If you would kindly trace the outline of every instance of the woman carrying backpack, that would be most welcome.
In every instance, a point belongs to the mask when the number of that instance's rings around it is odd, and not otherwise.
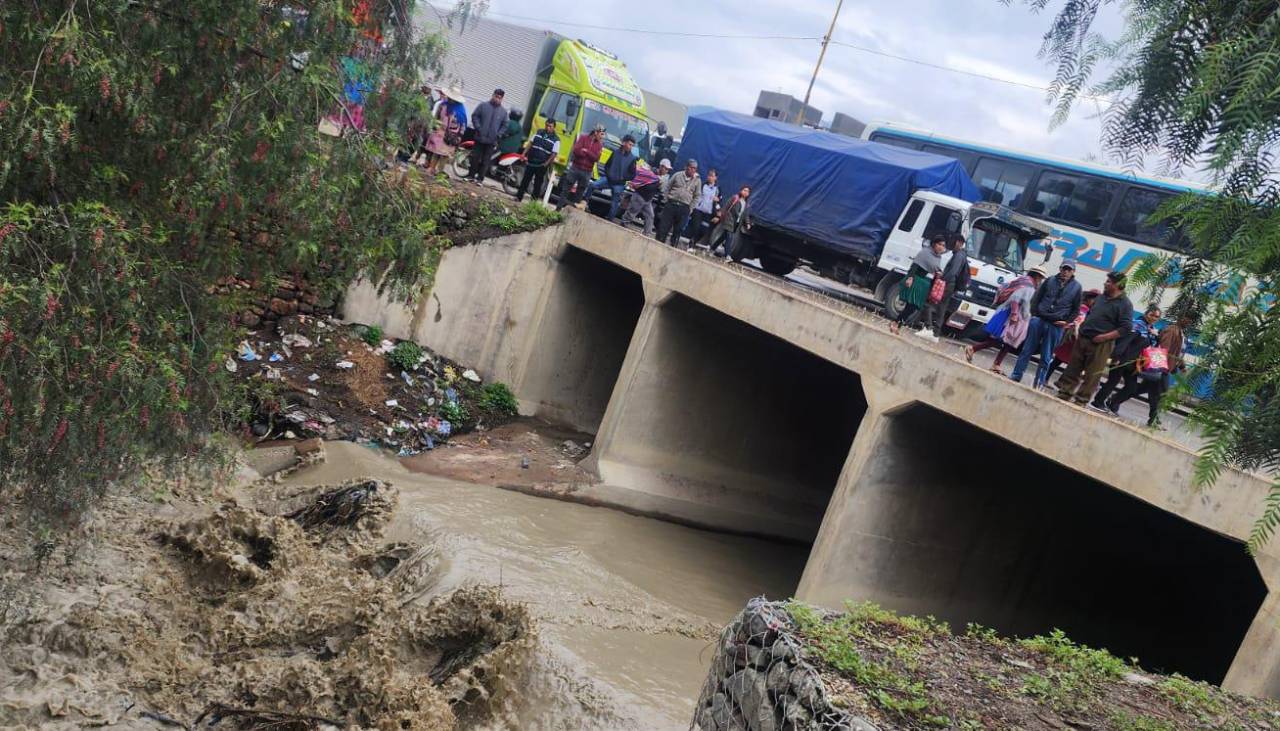
[[[1046,278],[1046,272],[1038,266],[1012,281],[997,293],[997,303],[1001,303],[1000,307],[987,324],[985,331],[987,336],[983,342],[975,346],[965,347],[965,361],[972,363],[975,352],[994,347],[1000,347],[991,370],[998,375],[1003,375],[1002,362],[1008,354],[1016,352],[1026,338],[1031,317],[1030,302],[1036,291]]]
[[[442,91],[444,99],[437,105],[434,128],[428,137],[425,147],[429,157],[425,170],[429,175],[441,172],[442,166],[451,160],[456,151],[457,145],[461,143],[463,132],[466,128],[467,116],[461,95],[456,89],[450,88]]]
[[[1149,405],[1148,427],[1158,428],[1159,407],[1164,393],[1169,389],[1170,373],[1186,370],[1183,355],[1185,348],[1185,329],[1189,324],[1189,318],[1183,317],[1159,333],[1158,345],[1145,348],[1139,357],[1136,365],[1138,377],[1127,382],[1125,388],[1109,400],[1108,407],[1115,413],[1122,404],[1139,393],[1146,393]]]

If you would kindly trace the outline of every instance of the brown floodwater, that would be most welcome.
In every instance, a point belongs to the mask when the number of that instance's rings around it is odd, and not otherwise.
[[[400,506],[387,529],[388,541],[408,541],[431,546],[437,555],[428,590],[422,600],[473,584],[500,585],[509,598],[527,605],[539,622],[540,657],[523,681],[524,691],[517,721],[505,721],[521,728],[686,728],[708,664],[710,647],[719,629],[753,596],[784,598],[793,593],[809,551],[804,547],[713,533],[614,511],[525,495],[505,490],[409,472],[395,459],[350,442],[328,443],[328,462],[293,475],[287,482],[299,485],[325,484],[366,475],[390,481],[400,489]]]

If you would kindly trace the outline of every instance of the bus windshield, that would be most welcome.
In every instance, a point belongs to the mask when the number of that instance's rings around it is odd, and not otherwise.
[[[629,134],[635,139],[638,157],[648,158],[650,139],[648,122],[616,109],[608,107],[588,98],[583,103],[584,114],[582,128],[583,133],[590,132],[597,125],[603,125],[606,132],[606,145],[611,149],[616,149],[621,143],[622,138]]]
[[[1020,241],[1017,231],[990,219],[977,221],[966,244],[970,257],[1018,273],[1022,272],[1025,243]]]

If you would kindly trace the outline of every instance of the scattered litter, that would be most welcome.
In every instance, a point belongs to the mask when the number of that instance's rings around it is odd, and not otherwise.
[[[420,453],[420,451],[412,448],[402,446],[398,453],[398,457],[406,457],[413,456]]]
[[[311,382],[314,382],[320,379],[320,375],[314,373],[310,375],[309,375],[307,380]]]
[[[434,431],[438,436],[447,437],[452,433],[452,426],[450,421],[441,419],[439,422]]]
[[[300,411],[294,411],[285,415],[285,418],[294,423],[298,424],[302,424],[307,421],[307,417],[305,413]]]
[[[296,439],[297,437],[296,433],[291,430],[287,430],[284,435],[285,439]]]
[[[353,362],[346,360],[336,362],[335,366],[340,369],[349,370],[355,367],[355,365]]]
[[[380,346],[376,349],[373,352],[379,355],[385,355],[391,352],[395,348],[395,344],[392,341],[383,339],[381,342]]]
[[[319,391],[313,388],[309,388],[305,390],[309,395],[314,396],[320,396]]]
[[[246,341],[242,341],[239,346],[238,351],[240,361],[251,362],[259,359],[260,357],[254,350],[252,346]]]
[[[235,361],[232,357],[227,357],[224,362],[224,366],[228,372],[234,373],[238,371],[238,366]]]
[[[384,373],[385,377],[389,380],[394,380],[395,376],[391,373]]]
[[[466,379],[473,382],[479,383],[482,379],[475,370],[471,369],[466,369],[462,375]]]
[[[271,362],[279,362],[285,359],[278,353],[272,353],[268,360]]]
[[[530,465],[530,461],[527,456],[526,457],[522,457],[521,462],[521,469],[529,469]]]
[[[264,368],[262,373],[267,380],[282,380],[283,376],[280,370],[269,366]]]
[[[318,413],[314,416],[323,424],[330,425],[336,423],[335,419],[327,414],[322,413]]]
[[[428,398],[427,403],[428,406],[431,407],[435,406],[436,402],[436,400],[433,396],[432,398]]]
[[[403,381],[411,388],[415,386],[415,383],[412,377],[405,371],[401,371],[400,375]]]
[[[451,383],[457,379],[457,374],[455,369],[451,366],[446,366],[443,373],[444,377],[447,382]]]
[[[456,390],[452,388],[447,388],[445,391],[445,398],[447,402],[456,403],[458,400],[458,394]]]
[[[291,348],[308,348],[313,346],[312,340],[303,335],[294,333],[292,334],[287,334],[281,339],[284,345]]]
[[[389,407],[399,407],[398,399],[390,399],[385,401],[385,405]]]

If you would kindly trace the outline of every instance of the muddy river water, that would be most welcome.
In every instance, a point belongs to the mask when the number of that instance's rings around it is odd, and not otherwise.
[[[583,506],[410,472],[396,460],[347,441],[327,444],[328,462],[293,475],[287,482],[300,485],[324,484],[367,475],[390,481],[400,489],[400,505],[386,538],[430,545],[437,555],[430,595],[473,584],[500,584],[509,598],[527,605],[539,622],[540,659],[522,684],[528,697],[519,725],[525,728],[686,728],[709,661],[710,646],[720,628],[752,596],[787,597],[795,590],[808,548],[702,531],[606,509]]]

